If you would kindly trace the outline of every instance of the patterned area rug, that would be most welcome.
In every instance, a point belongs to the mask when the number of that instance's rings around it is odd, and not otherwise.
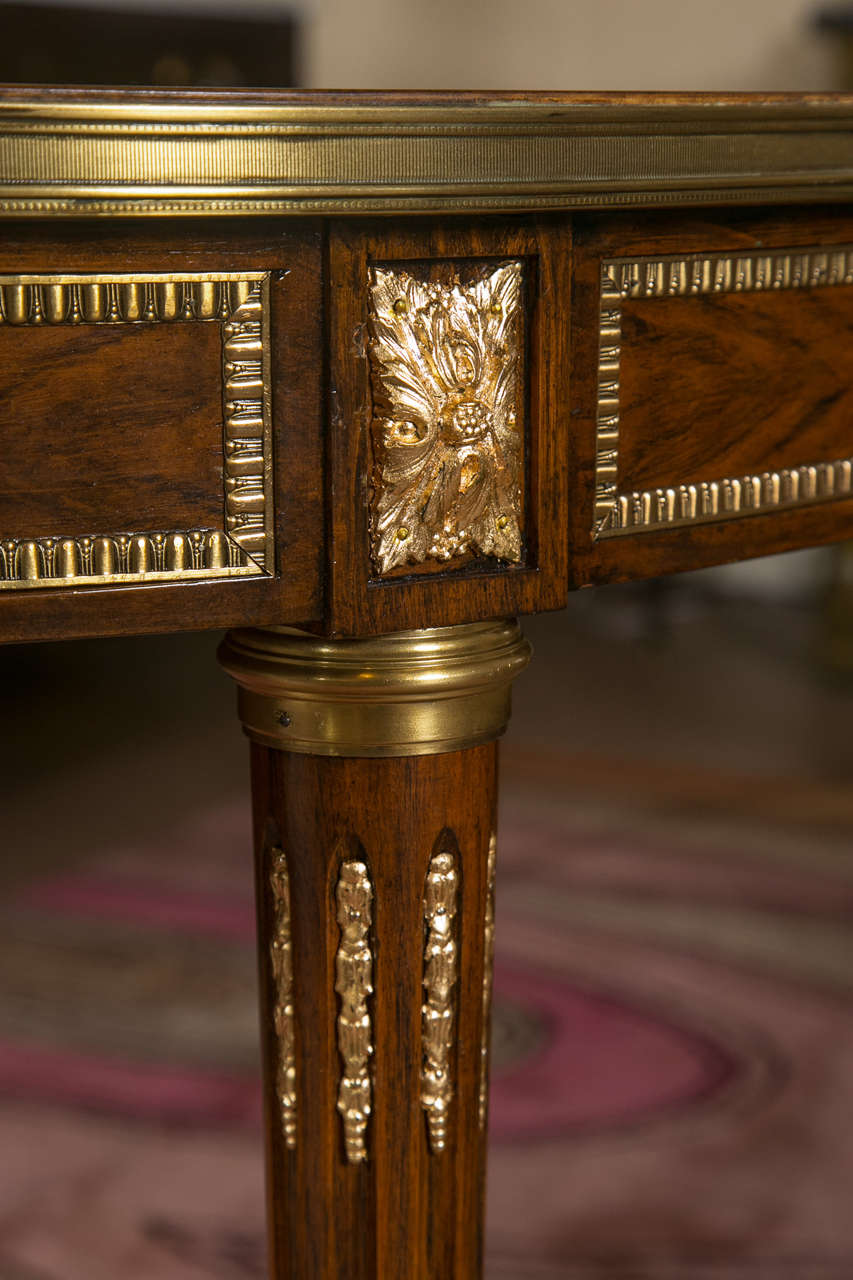
[[[621,799],[577,776],[576,762],[552,752],[544,759],[517,754],[508,762],[500,847],[487,1275],[490,1280],[848,1280],[853,1274],[853,880],[847,804],[831,806],[820,788],[751,808],[741,780],[717,781],[700,823],[681,778],[626,779]],[[245,805],[230,800],[175,825],[168,841],[96,850],[68,869],[47,860],[0,907],[0,1280],[254,1280],[265,1275],[253,930]],[[766,816],[774,808],[785,810],[785,824]]]

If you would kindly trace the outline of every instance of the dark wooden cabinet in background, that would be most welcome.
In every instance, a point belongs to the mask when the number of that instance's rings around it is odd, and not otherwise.
[[[115,9],[57,4],[1,3],[0,8],[0,83],[102,85],[231,87],[288,86],[298,82],[298,23],[294,15],[283,10],[268,18],[259,14],[197,9],[182,13],[163,8]]]

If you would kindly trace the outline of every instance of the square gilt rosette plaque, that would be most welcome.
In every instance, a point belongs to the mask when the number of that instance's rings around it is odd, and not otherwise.
[[[370,269],[369,352],[373,398],[372,436],[374,465],[371,505],[371,553],[379,575],[434,561],[437,567],[482,557],[512,565],[522,561],[523,451],[523,369],[522,262],[514,260],[455,273],[441,281],[422,279],[402,267],[375,266]]]

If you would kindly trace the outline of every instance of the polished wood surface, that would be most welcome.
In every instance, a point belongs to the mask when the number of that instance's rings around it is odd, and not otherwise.
[[[848,427],[853,409],[853,285],[830,290],[733,293],[701,297],[625,302],[622,313],[621,413],[619,486],[631,489],[647,489],[799,466],[805,461],[845,457],[849,449]]]
[[[216,524],[221,518],[223,477],[221,339],[216,325],[134,326],[79,325],[70,332],[64,327],[6,325],[0,331],[0,416],[16,425],[17,447],[0,455],[0,499],[4,535],[20,538],[114,529],[185,529]]]

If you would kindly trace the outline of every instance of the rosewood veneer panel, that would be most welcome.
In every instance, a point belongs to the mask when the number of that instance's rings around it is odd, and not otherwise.
[[[620,379],[619,489],[643,490],[798,467],[805,463],[845,457],[853,450],[853,286],[743,293],[626,302],[622,310],[622,353]]]
[[[217,526],[222,520],[223,467],[222,357],[220,332],[216,324],[39,326],[5,326],[0,327],[0,422],[7,424],[13,447],[0,450],[0,519],[3,537],[69,536],[82,531],[181,529]]]

